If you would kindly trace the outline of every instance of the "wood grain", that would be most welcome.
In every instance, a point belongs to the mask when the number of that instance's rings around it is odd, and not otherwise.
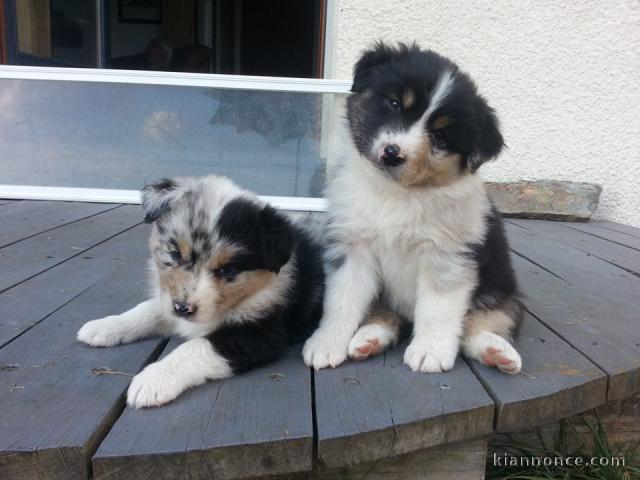
[[[5,290],[43,271],[51,268],[73,257],[84,254],[89,249],[100,243],[137,224],[142,223],[142,216],[139,208],[134,206],[123,206],[65,225],[31,237],[0,249],[0,269],[4,272],[0,278],[0,292]]]
[[[199,479],[234,479],[299,472],[312,469],[313,432],[310,371],[303,364],[299,348],[292,348],[283,360],[229,379],[209,383],[186,393],[170,404],[156,409],[135,410],[127,408],[99,448],[93,459],[94,479],[180,478]],[[173,339],[162,356],[180,344],[182,340]]]
[[[38,275],[0,294],[0,310],[2,314],[0,321],[0,347],[20,335],[69,302],[84,291],[131,260],[144,263],[147,253],[147,239],[150,228],[146,225],[141,225],[119,235],[87,251],[83,255],[76,257]]]
[[[335,369],[321,370],[315,373],[315,389],[318,447],[318,461],[327,468],[336,468],[398,455],[446,443],[483,436],[492,431],[493,403],[464,361],[459,358],[453,370],[440,374],[413,373],[403,362],[405,344],[382,355],[360,362],[349,362]]]
[[[526,314],[520,333],[515,343],[516,348],[522,357],[523,365],[523,373],[516,375],[508,375],[474,361],[469,362],[476,374],[496,402],[496,416],[495,429],[499,432],[513,432],[529,426],[551,422],[586,410],[602,404],[606,401],[607,376],[584,356],[531,315]]]
[[[507,223],[506,228],[512,249],[518,254],[576,286],[585,290],[611,307],[628,315],[637,318],[638,312],[636,297],[640,291],[640,279],[633,274],[607,262],[548,237],[518,225]]]
[[[106,204],[71,202],[36,201],[25,200],[4,206],[0,211],[0,221],[3,227],[0,231],[0,247],[45,231],[116,207],[116,204]]]
[[[565,245],[603,260],[621,268],[636,274],[640,274],[640,252],[626,246],[611,242],[605,239],[590,235],[573,228],[568,228],[564,225],[546,221],[536,220],[509,220],[509,222],[523,227],[529,230],[546,236]]]
[[[526,296],[526,306],[529,311],[576,349],[588,358],[609,376],[607,400],[624,399],[640,389],[640,329],[638,325],[638,319],[613,310],[598,299],[558,278],[533,263],[516,256],[513,260],[515,269],[522,289]]]
[[[133,344],[103,349],[89,347],[76,342],[75,333],[85,321],[122,311],[133,306],[146,296],[145,247],[143,242],[129,244],[130,255],[105,277],[31,329],[0,350],[0,405],[3,414],[0,424],[0,476],[3,480],[18,479],[75,479],[87,477],[90,457],[104,435],[121,410],[124,392],[128,385],[131,377],[159,352],[160,339],[152,339]],[[122,373],[98,375],[95,369],[104,369]]]

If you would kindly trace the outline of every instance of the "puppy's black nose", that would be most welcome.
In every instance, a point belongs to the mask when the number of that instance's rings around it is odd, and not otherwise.
[[[384,165],[390,167],[394,167],[398,166],[404,162],[405,158],[400,155],[401,151],[400,146],[393,144],[391,144],[384,147],[383,152],[381,159]]]
[[[185,317],[191,316],[196,311],[196,307],[192,304],[181,302],[174,302],[173,305],[174,310],[177,315]]]
[[[400,153],[400,148],[399,146],[394,144],[390,144],[390,145],[385,146],[384,151],[385,156],[388,157],[398,157]]]

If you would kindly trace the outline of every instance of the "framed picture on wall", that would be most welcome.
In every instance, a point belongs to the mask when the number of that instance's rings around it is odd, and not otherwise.
[[[118,0],[118,20],[122,23],[135,23],[158,24],[162,22],[162,0]]]

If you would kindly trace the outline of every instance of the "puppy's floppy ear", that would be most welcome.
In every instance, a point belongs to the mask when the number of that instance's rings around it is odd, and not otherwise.
[[[389,62],[392,57],[394,50],[381,41],[378,41],[371,49],[364,51],[360,58],[354,66],[354,78],[351,90],[353,92],[362,92],[367,79],[373,70],[379,66]]]
[[[272,207],[267,205],[260,211],[258,219],[262,236],[264,256],[267,270],[277,273],[289,261],[295,247],[296,241],[293,227],[287,218]]]
[[[483,163],[498,156],[505,144],[499,128],[499,122],[493,109],[483,103],[479,120],[480,128],[478,138],[474,150],[468,157],[468,165],[471,172],[475,172]]]
[[[141,192],[141,202],[143,211],[145,215],[144,220],[147,224],[153,222],[170,209],[172,202],[179,196],[178,187],[178,181],[165,178],[154,184],[146,185]]]

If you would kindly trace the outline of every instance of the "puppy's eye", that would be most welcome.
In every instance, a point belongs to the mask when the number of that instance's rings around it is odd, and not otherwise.
[[[177,250],[171,250],[169,253],[169,254],[171,258],[174,262],[179,263],[183,260],[182,257],[181,253]]]
[[[401,105],[399,101],[395,99],[392,98],[388,100],[388,103],[392,110],[399,112],[401,109]]]
[[[438,142],[443,142],[445,139],[445,135],[443,131],[441,130],[436,130],[432,132],[432,135],[435,141]]]
[[[231,265],[227,265],[213,270],[214,276],[227,282],[231,282],[235,279],[239,272],[237,268]]]

